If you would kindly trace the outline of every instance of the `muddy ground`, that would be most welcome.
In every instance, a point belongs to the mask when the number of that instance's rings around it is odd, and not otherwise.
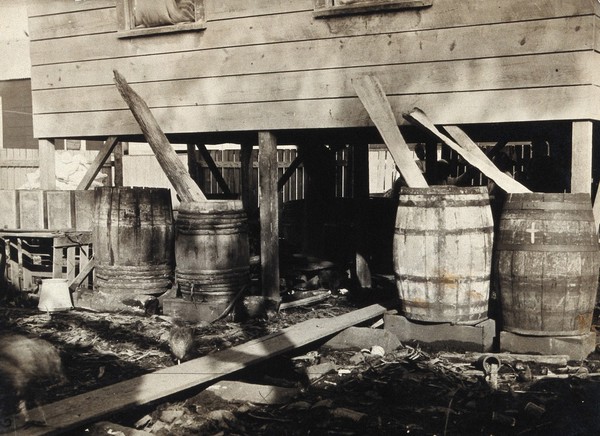
[[[225,401],[203,387],[183,393],[166,401],[107,417],[108,421],[160,435],[360,435],[366,434],[465,435],[587,435],[600,434],[600,355],[592,353],[587,360],[560,365],[520,362],[503,363],[499,370],[497,387],[493,385],[474,359],[463,353],[439,353],[415,343],[404,343],[394,351],[381,355],[365,350],[332,350],[313,344],[231,375],[227,379],[297,389],[297,394],[280,404],[264,405],[246,401]],[[159,315],[106,314],[77,309],[53,314],[41,313],[34,307],[6,302],[0,308],[0,331],[43,337],[60,350],[69,382],[63,386],[49,386],[37,400],[44,404],[79,394],[176,364],[167,344],[171,322]],[[194,326],[194,355],[198,357],[240,344],[314,317],[334,317],[374,302],[386,294],[360,296],[335,293],[325,300],[309,306],[286,309],[270,319],[262,318],[236,322],[229,319]],[[305,368],[328,363],[332,372],[310,379]],[[69,434],[91,434],[84,427]]]

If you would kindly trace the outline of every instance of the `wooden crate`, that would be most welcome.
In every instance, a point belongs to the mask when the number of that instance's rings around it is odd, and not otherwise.
[[[8,282],[17,289],[24,291],[31,291],[36,289],[43,278],[67,278],[70,284],[79,273],[87,267],[91,259],[92,253],[91,234],[94,205],[94,191],[56,191],[34,190],[0,190],[0,238],[3,242],[4,269],[3,274]]]

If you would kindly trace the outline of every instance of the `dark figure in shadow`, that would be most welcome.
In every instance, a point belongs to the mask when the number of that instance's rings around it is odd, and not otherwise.
[[[557,193],[564,192],[566,186],[561,168],[557,161],[550,156],[547,151],[548,147],[546,141],[542,140],[532,140],[533,155],[527,167],[525,175],[524,185],[534,192]]]

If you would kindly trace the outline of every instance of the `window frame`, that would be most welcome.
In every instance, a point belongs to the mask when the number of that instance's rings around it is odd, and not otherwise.
[[[117,38],[128,38],[189,31],[195,31],[204,30],[206,26],[204,7],[204,0],[194,0],[195,22],[178,23],[169,25],[150,27],[135,27],[132,2],[136,0],[117,0],[117,9],[118,29]]]
[[[335,5],[335,0],[314,0],[314,9],[313,16],[316,18],[325,18],[333,16],[382,12],[397,10],[423,8],[432,6],[434,0],[370,0],[359,2],[354,4],[340,5]]]

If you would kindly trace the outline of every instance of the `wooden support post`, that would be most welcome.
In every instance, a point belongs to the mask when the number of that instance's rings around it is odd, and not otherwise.
[[[197,144],[197,147],[203,160],[204,160],[215,179],[221,190],[227,195],[231,195],[231,191],[227,183],[223,177],[219,169],[215,163],[212,157],[204,144]]]
[[[275,303],[280,302],[279,265],[279,235],[278,198],[277,183],[278,177],[277,144],[275,135],[271,132],[262,131],[258,133],[259,151],[259,170],[260,178],[259,182],[260,192],[260,229],[261,251],[261,276],[263,296]]]
[[[113,152],[114,162],[114,178],[113,182],[114,186],[119,187],[123,187],[123,153],[124,155],[123,145],[121,142],[117,142]]]
[[[572,152],[571,175],[571,193],[587,193],[591,195],[592,177],[592,165],[593,125],[592,121],[574,121],[572,127]]]
[[[104,143],[101,149],[96,156],[89,168],[77,187],[77,190],[84,190],[88,189],[106,161],[109,157],[118,142],[118,138],[114,136],[108,138]]]
[[[372,278],[369,263],[368,265],[369,253],[369,245],[367,229],[369,225],[369,155],[368,144],[364,143],[355,143],[350,148],[350,162],[352,182],[352,191],[354,200],[354,204],[356,236],[355,270],[356,278],[361,288],[372,288]]]
[[[182,201],[189,202],[197,202],[206,200],[205,196],[196,183],[189,175],[187,170],[173,149],[167,138],[145,102],[128,84],[124,77],[114,70],[114,79],[118,90],[130,109],[145,136],[147,141],[153,150],[160,165]]]
[[[196,156],[196,148],[195,144],[187,144],[188,169],[191,178],[200,186],[200,181],[198,168],[198,164]]]
[[[253,144],[247,142],[241,144],[241,153],[240,157],[241,167],[241,195],[244,209],[249,217],[253,216],[256,210],[256,199],[253,193],[253,163]]]
[[[40,188],[44,190],[52,190],[56,189],[55,157],[55,145],[53,141],[43,139],[39,141],[40,179]]]

